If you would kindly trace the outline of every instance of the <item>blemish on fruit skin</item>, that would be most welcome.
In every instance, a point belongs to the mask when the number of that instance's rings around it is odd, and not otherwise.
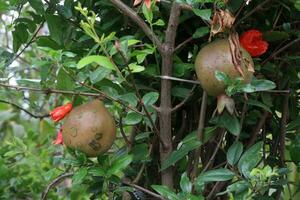
[[[88,144],[94,151],[99,151],[101,148],[101,144],[99,143],[94,139]]]
[[[103,134],[101,133],[96,133],[95,136],[96,141],[97,140],[101,140],[103,136]]]
[[[75,127],[71,127],[70,132],[71,130],[70,134],[72,137],[76,137],[77,135],[77,129]]]

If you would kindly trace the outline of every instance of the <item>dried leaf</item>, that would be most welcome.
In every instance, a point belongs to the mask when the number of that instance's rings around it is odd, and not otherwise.
[[[216,10],[214,14],[211,26],[211,34],[212,36],[218,33],[223,32],[226,28],[230,29],[232,26],[235,20],[235,18],[230,12],[226,10],[227,11],[221,10]]]
[[[240,49],[241,49],[239,41],[239,37],[237,33],[235,32],[231,32],[228,39],[229,40],[231,56],[232,60],[232,62],[234,65],[236,70],[240,73],[242,77],[246,77],[245,76],[241,66],[242,62],[242,53]]]

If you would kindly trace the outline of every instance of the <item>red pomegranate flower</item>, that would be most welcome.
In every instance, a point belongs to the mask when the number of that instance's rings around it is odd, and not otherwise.
[[[61,144],[62,146],[64,144],[62,134],[62,129],[60,129],[55,140],[52,142],[52,144],[57,145]]]
[[[257,57],[261,55],[267,51],[268,47],[268,43],[265,41],[264,41],[262,37],[262,33],[258,30],[252,29],[254,30],[249,30],[243,33],[240,37],[240,42],[241,46],[247,50],[253,57]]]
[[[64,105],[56,108],[54,110],[50,112],[50,115],[53,121],[56,122],[57,122],[64,118],[72,109],[72,104],[70,103],[68,103]]]

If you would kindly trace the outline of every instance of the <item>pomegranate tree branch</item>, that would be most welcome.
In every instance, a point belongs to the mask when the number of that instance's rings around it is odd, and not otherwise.
[[[198,86],[196,85],[194,85],[187,96],[186,95],[185,99],[175,106],[172,110],[172,112],[174,112],[181,108],[189,99],[193,96],[195,88]]]
[[[266,59],[261,63],[261,66],[265,65],[266,63],[272,59],[285,50],[295,44],[299,42],[300,42],[300,38],[298,38],[290,42],[276,51],[274,52]]]
[[[165,148],[160,144],[160,160],[162,164],[170,155],[172,151],[172,129],[171,116],[172,112],[171,93],[172,84],[171,80],[163,79],[161,81],[159,116],[160,134],[166,147]],[[177,30],[179,23],[180,12],[181,10],[180,5],[175,1],[172,2],[169,19],[167,28],[166,32],[165,41],[162,45],[161,55],[162,59],[162,63],[161,76],[172,76],[173,66],[173,57],[175,46],[175,41]],[[173,171],[171,167],[169,167],[161,172],[162,185],[165,185],[173,189]]]
[[[122,115],[120,115],[119,120],[119,124],[120,132],[127,146],[128,149],[131,145],[131,144],[126,135],[123,127],[123,119]]]
[[[44,25],[44,21],[42,22],[41,23],[37,29],[34,33],[31,38],[26,44],[20,52],[16,54],[14,58],[10,61],[10,64],[21,56],[22,53],[33,43],[35,38],[43,26]]]
[[[23,111],[30,116],[34,118],[42,119],[50,116],[49,114],[39,115],[33,113],[14,103],[9,101],[3,100],[0,99],[0,102],[3,103],[11,105],[14,107],[16,107],[18,109]]]
[[[256,12],[262,9],[264,5],[272,1],[273,0],[266,0],[264,1],[258,5],[253,9],[245,15],[239,20],[238,20],[234,26],[235,27],[239,24],[244,20],[249,17]]]
[[[220,148],[225,135],[226,131],[225,129],[220,130],[222,131],[220,139],[217,144],[216,148],[215,148],[213,153],[209,160],[204,168],[203,167],[202,173],[208,170],[211,165],[212,165],[214,161],[218,151],[219,151]]]
[[[74,95],[88,96],[97,97],[102,97],[112,101],[114,101],[127,108],[139,114],[144,115],[144,113],[142,113],[134,108],[128,105],[122,101],[113,97],[109,96],[103,92],[99,90],[96,91],[99,93],[93,93],[76,91],[60,90],[47,88],[47,89],[36,88],[20,86],[16,85],[11,85],[3,83],[0,83],[0,87],[14,89],[18,91],[29,91],[42,92],[46,94],[50,94],[53,93],[57,94]]]
[[[247,148],[251,147],[255,142],[261,130],[265,124],[265,122],[270,113],[268,111],[264,111],[264,112],[256,126],[250,138],[251,138],[247,145]]]
[[[130,66],[129,68],[128,62],[124,54],[118,48],[117,50],[120,54],[123,60],[126,65],[126,67],[129,73],[131,78],[131,82],[132,86],[135,91],[137,97],[139,101],[139,103],[144,110],[145,113],[150,122],[155,133],[158,136],[159,140],[164,148],[166,147],[166,145],[162,139],[159,131],[155,123],[152,118],[151,114],[148,110],[143,100],[138,87],[137,86],[132,72],[131,71]]]
[[[203,142],[204,134],[205,119],[207,104],[207,94],[204,90],[203,92],[201,106],[200,111],[199,124],[198,122],[197,136],[200,141]],[[195,151],[193,167],[191,173],[190,177],[193,179],[197,176],[198,166],[199,161],[201,153],[201,147],[200,147]]]
[[[65,179],[70,177],[74,175],[74,173],[72,172],[68,172],[70,173],[64,173],[60,175],[51,182],[46,188],[42,194],[41,199],[42,200],[46,200],[47,198],[47,196],[49,192],[52,188],[56,186],[60,183]]]
[[[286,127],[288,118],[289,106],[289,95],[291,95],[287,93],[284,97],[283,102],[282,115],[280,125],[280,131],[279,148],[279,153],[280,157],[281,165],[283,168],[285,165],[285,145],[286,131]]]
[[[190,37],[188,38],[181,43],[177,45],[179,46],[176,46],[175,50],[173,51],[177,51],[184,47],[185,45],[192,41],[193,41],[193,37]]]
[[[152,196],[153,197],[163,200],[164,200],[164,198],[158,194],[155,193],[147,189],[135,184],[129,182],[123,181],[122,183],[126,185],[130,186],[134,188],[142,191]]]
[[[115,7],[119,9],[123,14],[127,16],[139,26],[150,40],[156,45],[159,51],[161,51],[162,46],[161,42],[157,36],[145,22],[135,11],[120,0],[110,0],[110,1],[114,6]]]

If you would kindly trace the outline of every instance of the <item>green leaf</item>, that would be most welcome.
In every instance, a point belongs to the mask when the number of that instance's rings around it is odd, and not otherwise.
[[[145,67],[142,66],[135,63],[132,63],[128,65],[128,66],[132,73],[136,73],[141,72],[145,70]]]
[[[211,13],[212,13],[211,9],[201,9],[203,10],[193,8],[193,12],[198,16],[202,18],[204,20],[210,21]]]
[[[152,105],[157,102],[157,101],[159,97],[159,93],[157,92],[150,92],[146,94],[145,94],[142,99],[144,104],[145,105],[147,106]]]
[[[112,63],[110,59],[104,56],[96,55],[93,55],[82,58],[78,63],[77,66],[78,69],[81,69],[88,65],[92,63],[96,63],[101,66],[111,70],[116,70],[116,66]]]
[[[265,33],[264,32],[263,37],[266,41],[271,42],[283,40],[285,40],[289,38],[289,34],[283,31],[270,31]]]
[[[102,80],[106,77],[111,73],[111,70],[107,69],[108,68],[98,67],[95,71],[91,72],[90,73],[89,77],[92,84],[94,84]]]
[[[129,112],[124,120],[124,123],[128,125],[134,125],[140,123],[142,119],[142,116],[139,114],[134,112],[130,112],[130,114]]]
[[[127,155],[123,156],[115,160],[112,164],[110,169],[109,169],[107,173],[110,175],[116,175],[126,168],[127,168],[130,163],[132,162],[133,158],[133,156],[131,155]]]
[[[240,124],[237,118],[236,117],[231,115],[226,112],[223,112],[221,116],[217,117],[217,118],[212,120],[212,122],[220,127],[226,128],[229,132],[236,136],[240,134]]]
[[[196,184],[201,185],[205,183],[219,181],[224,181],[231,180],[235,175],[235,173],[227,169],[223,168],[218,168],[220,169],[216,169],[205,172],[199,175],[196,179]]]
[[[106,173],[104,169],[101,167],[93,167],[89,169],[88,168],[88,173],[92,175],[92,176],[96,176],[105,177]]]
[[[259,142],[249,148],[242,156],[238,163],[238,168],[241,173],[246,177],[249,177],[251,170],[258,164],[261,159],[261,151],[263,144],[263,142]]]
[[[276,84],[273,82],[269,80],[255,79],[253,81],[252,79],[251,85],[255,87],[255,91],[262,91],[271,90],[275,88],[276,88]]]
[[[128,42],[127,43],[128,47],[136,44],[142,41],[135,39],[130,39],[126,41]]]
[[[166,186],[162,185],[152,185],[151,187],[162,196],[165,198],[169,199],[170,200],[179,200],[179,199],[176,194],[176,192],[175,194],[172,190],[171,192],[171,189]]]
[[[150,25],[151,23],[152,25],[153,15],[152,9],[148,9],[145,4],[144,2],[142,6],[142,11],[144,16]]]
[[[243,152],[243,144],[241,142],[237,141],[238,142],[233,143],[229,149],[228,148],[227,155],[227,160],[230,165],[235,165],[238,161]]]
[[[219,71],[215,71],[215,76],[218,81],[221,81],[225,83],[225,85],[229,84],[230,83],[230,79],[227,74],[226,74],[223,72]]]
[[[171,92],[172,96],[183,98],[184,98],[189,95],[191,90],[186,88],[176,86],[172,88]]]
[[[19,24],[15,26],[15,30],[12,32],[13,38],[13,48],[14,52],[17,52],[18,50],[21,46],[23,44],[27,42],[29,35],[27,31],[27,26],[23,23],[19,23]]]
[[[14,156],[24,153],[22,151],[18,150],[14,150],[6,152],[3,156],[6,157],[10,157],[8,158],[16,157]]]
[[[62,90],[73,90],[75,87],[74,82],[71,78],[65,71],[63,68],[61,68],[58,73],[57,78],[57,84],[56,88]]]
[[[290,124],[287,124],[286,130],[289,131],[291,131],[297,129],[300,125],[300,117],[297,118],[289,123]]]
[[[60,47],[58,43],[57,43],[52,39],[50,38],[52,37],[46,36],[40,36],[36,38],[36,42],[38,46],[43,47],[48,47],[54,50],[56,50],[60,49]]]
[[[226,193],[231,193],[235,192],[236,193],[240,193],[244,191],[249,188],[249,183],[247,181],[243,180],[242,181],[238,181],[232,184],[227,187],[226,191],[219,193],[218,194],[218,195],[222,195]]]
[[[146,143],[142,143],[140,144],[134,145],[132,149],[131,148],[131,153],[133,156],[133,162],[139,162],[137,163],[145,162],[149,156],[148,155],[148,145]]]
[[[189,134],[189,135],[185,137],[182,143],[183,143],[178,150],[173,151],[169,157],[162,163],[161,170],[167,169],[169,167],[173,165],[178,161],[188,154],[191,151],[197,148],[201,145],[201,143],[197,138],[196,134]]]
[[[187,193],[191,193],[192,189],[192,184],[187,175],[185,171],[181,176],[180,185],[182,191]]]
[[[32,8],[34,8],[34,9],[38,14],[42,14],[46,11],[44,11],[44,6],[42,2],[42,0],[28,0],[28,1]]]
[[[64,44],[64,38],[65,40],[67,33],[66,35],[67,24],[65,20],[59,16],[58,15],[46,14],[45,15],[45,16],[49,30],[50,34],[50,36],[57,44],[62,45]]]
[[[120,94],[119,99],[121,99],[126,102],[133,107],[136,107],[137,105],[138,100],[137,96],[133,93],[127,93],[122,95],[121,96]]]
[[[249,99],[248,102],[249,106],[250,105],[256,106],[262,108],[267,111],[271,113],[272,113],[271,109],[266,105],[258,101],[251,99]]]
[[[72,178],[72,181],[73,185],[79,184],[83,182],[84,178],[87,176],[88,172],[87,168],[86,167],[82,167],[76,172],[75,173]]]
[[[201,28],[197,28],[197,30],[195,32],[192,37],[196,39],[196,38],[200,38],[204,36],[210,32],[208,31],[210,31],[208,27],[199,27]]]
[[[299,12],[300,10],[300,0],[296,0],[294,4],[294,6]]]
[[[291,158],[292,161],[296,164],[300,163],[300,153],[299,155],[300,149],[300,137],[298,136],[296,136],[296,138],[292,140],[291,144],[289,146],[289,151]]]
[[[158,19],[157,21],[153,23],[153,25],[160,26],[164,26],[165,24],[165,23],[162,19]]]

